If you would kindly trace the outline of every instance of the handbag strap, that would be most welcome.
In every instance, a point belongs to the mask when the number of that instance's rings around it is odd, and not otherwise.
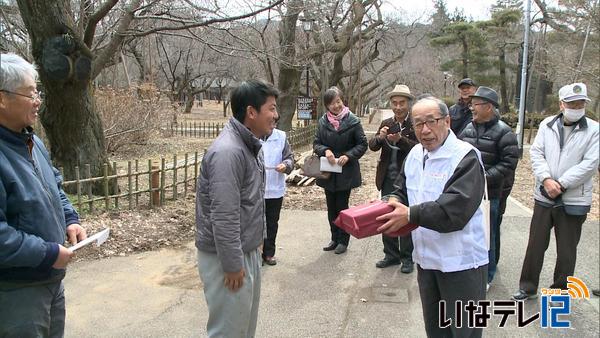
[[[487,182],[487,178],[485,174],[484,175],[484,200],[489,200],[488,193]]]

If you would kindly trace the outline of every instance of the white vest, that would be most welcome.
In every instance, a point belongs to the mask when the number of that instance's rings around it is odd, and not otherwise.
[[[261,140],[264,157],[265,166],[268,168],[273,168],[282,163],[283,157],[283,152],[285,145],[286,137],[286,133],[278,129],[274,129],[273,132],[265,142]],[[285,174],[280,173],[273,169],[267,169],[266,172],[265,199],[271,199],[284,197],[285,192]]]
[[[446,272],[460,271],[479,267],[488,263],[488,253],[484,230],[483,213],[481,205],[462,230],[448,233],[441,233],[420,226],[412,232],[412,238],[414,245],[413,260],[424,269],[431,269]],[[481,164],[480,155],[476,148],[465,142],[458,140],[452,131],[450,133],[444,144],[436,150],[428,153],[428,158],[425,169],[423,169],[424,150],[421,144],[414,146],[408,155],[405,164],[406,183],[409,205],[413,206],[425,202],[437,200],[443,191],[444,187],[460,162],[471,150],[475,149]]]

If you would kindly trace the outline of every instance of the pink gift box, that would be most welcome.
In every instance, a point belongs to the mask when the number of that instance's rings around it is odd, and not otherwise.
[[[377,217],[387,213],[391,212],[395,209],[383,201],[376,201],[374,202],[360,205],[341,211],[334,223],[339,227],[356,238],[362,238],[380,234],[382,233],[377,231],[377,229],[386,222],[376,220]],[[410,223],[395,232],[387,235],[391,237],[410,235],[410,232],[418,227],[417,225]]]

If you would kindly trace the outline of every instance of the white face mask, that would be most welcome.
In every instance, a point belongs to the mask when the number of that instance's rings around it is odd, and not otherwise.
[[[566,120],[570,122],[576,122],[580,119],[585,115],[585,110],[584,108],[580,109],[574,109],[564,108],[564,112],[563,115]]]

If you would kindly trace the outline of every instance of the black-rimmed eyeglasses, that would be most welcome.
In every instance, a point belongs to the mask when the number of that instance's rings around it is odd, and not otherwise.
[[[422,130],[424,125],[428,125],[426,126],[431,129],[432,128],[436,126],[438,121],[445,118],[444,116],[436,118],[429,119],[425,121],[415,121],[414,124],[414,129],[417,130]]]

